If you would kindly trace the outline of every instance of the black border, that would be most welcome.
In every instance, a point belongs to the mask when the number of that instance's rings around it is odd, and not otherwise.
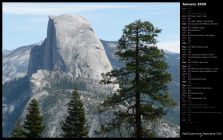
[[[180,0],[136,0],[138,1],[130,0],[76,0],[78,1],[70,0],[2,0],[1,6],[2,8],[2,3],[18,3],[22,2],[27,3],[58,3],[74,3],[72,2],[81,3],[90,3],[88,2],[97,3],[106,3],[113,2],[117,3],[124,2],[132,3],[147,2],[147,3],[150,2],[162,3],[160,2],[170,3],[174,2],[175,3],[179,3],[180,5]],[[180,132],[179,137],[173,138],[148,138],[151,139],[179,139],[181,135],[181,129],[180,127]],[[2,126],[1,129],[1,138],[3,138],[3,135]],[[2,12],[2,16],[1,20],[3,21],[3,10]],[[109,138],[99,138],[102,139],[111,139]],[[2,105],[2,99],[1,101],[1,107]],[[3,24],[2,26],[2,30],[3,30]],[[2,68],[1,71],[2,75],[3,74],[2,72]],[[2,106],[1,108],[1,113],[2,111]],[[1,118],[1,123],[2,121],[2,116]],[[3,32],[2,31],[2,36],[3,36]],[[2,59],[3,57],[1,55],[1,58]],[[2,52],[0,54],[3,55]],[[2,76],[1,74],[1,78],[2,80]],[[4,139],[8,139],[6,138],[4,138]],[[2,44],[3,46],[3,41]],[[3,51],[2,49],[0,50]],[[181,68],[180,71],[181,73]],[[119,139],[121,138],[116,138]],[[180,26],[181,28],[181,25]],[[180,60],[181,62],[181,59]],[[3,63],[2,64],[3,66]],[[181,89],[181,86],[180,87]]]
[[[124,0],[76,0],[78,1],[70,0],[35,0],[3,0],[1,4],[2,7],[2,3],[19,2],[29,2],[27,3],[36,2],[55,2],[84,2],[82,3],[87,2],[106,2],[104,3],[109,2],[131,2],[135,3],[142,2],[166,2],[170,3],[171,2],[175,2],[180,3],[180,12],[181,10],[182,2],[207,2],[213,4],[213,5],[216,4],[216,10],[215,8],[212,12],[217,14],[218,13],[223,13],[223,12],[220,12],[220,9],[223,9],[223,8],[221,8],[217,9],[217,5],[221,7],[220,0],[219,3],[214,3],[214,0],[210,1],[212,0],[207,1],[209,0],[140,0],[136,1]],[[182,136],[181,133],[182,132],[181,119],[180,120],[180,139],[183,138],[191,138],[194,136],[186,137]],[[181,30],[181,16],[180,19],[180,43],[182,38],[181,35],[182,35]],[[180,67],[180,93],[182,89],[181,88],[181,64]],[[219,89],[220,89],[222,81],[216,81],[217,84],[219,84]],[[223,65],[222,59],[222,55],[221,58],[221,64],[222,62],[220,69],[221,71],[219,72],[222,72],[222,63]],[[180,57],[181,55],[181,51],[182,47],[180,44]],[[222,24],[221,26],[219,30],[222,30]],[[180,64],[182,63],[182,59],[180,59]],[[1,20],[3,21],[3,16],[2,16]],[[218,15],[219,17],[221,16],[222,18],[222,15]],[[181,93],[180,95],[180,101],[181,99]],[[180,111],[181,109],[181,104],[180,106]],[[1,134],[1,139],[2,137],[2,132]],[[1,113],[2,111],[2,107],[1,108]],[[2,25],[2,29],[3,31],[3,27]],[[181,118],[181,114],[180,112],[180,116]],[[1,71],[2,73],[2,68]],[[1,77],[2,79],[2,74]],[[2,116],[1,119],[2,121]],[[3,15],[3,11],[2,14]],[[220,45],[219,47],[221,47]],[[0,54],[2,55],[2,53]],[[2,60],[2,56],[1,57]],[[2,100],[0,101],[2,102]],[[2,105],[2,103],[0,104]],[[215,138],[214,136],[213,138]],[[158,139],[160,139],[159,137]],[[165,137],[164,139],[166,139]],[[174,137],[173,139],[175,139]],[[2,33],[3,35],[3,32]],[[2,49],[1,50],[2,52]],[[221,76],[222,78],[222,75]]]

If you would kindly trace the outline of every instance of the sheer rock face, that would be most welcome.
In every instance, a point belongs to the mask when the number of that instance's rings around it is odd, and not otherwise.
[[[63,71],[71,75],[75,78],[80,77],[99,79],[101,78],[101,73],[105,73],[111,70],[112,67],[108,59],[104,49],[100,41],[97,37],[90,24],[87,20],[80,16],[74,15],[63,15],[54,17],[50,16],[48,22],[47,37],[41,46],[32,49],[31,52],[28,71],[28,75],[30,76],[34,73],[39,69],[45,69],[50,71],[55,70]]]

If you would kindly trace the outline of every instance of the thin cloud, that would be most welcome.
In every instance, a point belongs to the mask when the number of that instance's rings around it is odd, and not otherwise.
[[[55,15],[63,13],[70,13],[79,12],[96,10],[105,9],[115,9],[132,8],[136,8],[136,6],[124,5],[105,4],[99,4],[101,5],[93,4],[84,4],[86,5],[80,4],[63,4],[57,3],[51,4],[53,5],[46,3],[48,4],[28,3],[3,3],[3,13],[5,14],[24,15],[48,15],[50,14]]]

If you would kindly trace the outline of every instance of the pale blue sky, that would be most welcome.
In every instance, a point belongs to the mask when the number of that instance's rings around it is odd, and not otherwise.
[[[158,47],[175,52],[179,52],[180,44],[180,4],[171,2],[172,3],[151,3],[146,3],[3,3],[3,49],[11,50],[21,46],[32,44],[44,39],[46,36],[48,17],[49,15],[74,14],[80,15],[86,18],[91,24],[97,35],[100,39],[112,41],[117,41],[121,36],[123,27],[128,24],[138,19],[140,19],[144,21],[147,20],[151,22],[157,27],[162,29],[162,31],[158,38],[159,42]]]

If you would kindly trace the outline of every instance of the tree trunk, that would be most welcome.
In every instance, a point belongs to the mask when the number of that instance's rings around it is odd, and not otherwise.
[[[136,101],[136,115],[135,113],[136,121],[136,136],[137,138],[141,138],[142,137],[142,133],[141,118],[141,113],[140,98],[140,93],[138,89],[139,80],[140,80],[138,68],[139,67],[139,63],[138,59],[139,55],[139,44],[138,31],[137,29],[136,40],[136,69],[135,74],[136,78],[135,76],[136,88],[136,93],[135,97]]]

